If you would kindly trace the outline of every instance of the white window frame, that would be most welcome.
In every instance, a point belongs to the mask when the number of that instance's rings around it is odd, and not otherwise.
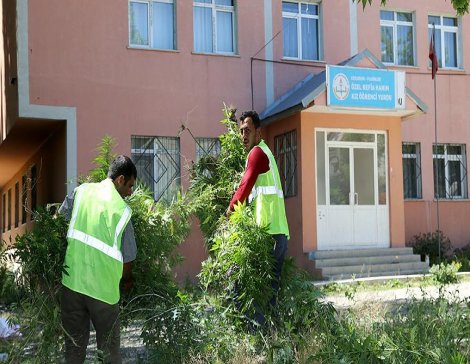
[[[433,30],[433,24],[429,24],[429,16],[439,17],[440,23],[435,25],[436,30],[440,30],[440,36],[441,52],[440,56],[441,64],[439,67],[445,69],[451,69],[458,70],[462,68],[461,53],[461,36],[460,38],[461,30],[461,26],[460,18],[453,16],[440,15],[432,14],[428,14],[428,30],[431,30],[431,35]],[[456,37],[457,67],[449,66],[445,65],[445,33],[455,33]],[[443,25],[443,18],[451,18],[456,20],[457,25],[453,26]],[[428,37],[429,42],[431,37]],[[438,59],[439,61],[439,54]]]
[[[193,3],[193,8],[198,7],[211,8],[212,12],[212,47],[213,51],[209,52],[193,51],[199,53],[216,54],[229,55],[233,55],[237,54],[236,31],[237,28],[235,0],[233,6],[221,5],[215,3],[215,0],[210,0],[212,3],[205,3],[195,0]],[[231,13],[232,17],[232,21],[233,27],[232,32],[232,36],[233,52],[225,52],[217,50],[217,12],[224,12]],[[194,15],[193,17],[193,23],[194,21]]]
[[[315,1],[294,1],[286,0],[281,2],[281,7],[283,2],[297,3],[298,7],[298,11],[296,14],[289,12],[282,11],[282,18],[289,18],[297,20],[297,34],[298,52],[298,56],[296,57],[285,56],[283,51],[283,58],[287,60],[317,61],[322,60],[322,33],[321,10],[321,6],[319,2]],[[318,22],[318,41],[317,47],[318,59],[306,59],[302,58],[302,46],[301,19],[303,18],[316,19]],[[301,13],[301,4],[312,5],[316,5],[318,10],[318,15],[314,15],[304,14]]]
[[[453,144],[439,143],[437,144],[433,144],[433,169],[434,189],[436,185],[436,178],[434,164],[434,160],[440,159],[444,159],[445,181],[445,197],[439,197],[439,199],[446,199],[450,200],[455,199],[468,199],[468,192],[467,187],[468,181],[466,167],[466,144]],[[450,176],[448,165],[448,161],[456,161],[460,162],[460,175],[463,176],[460,182],[461,187],[462,195],[454,195],[451,193]],[[449,154],[447,152],[447,148],[453,146],[457,146],[461,147],[461,155]],[[444,154],[434,154],[434,148],[434,147],[444,146]],[[436,198],[436,191],[434,190],[434,194]]]
[[[128,0],[128,43],[130,48],[148,49],[163,50],[177,50],[176,41],[176,0]],[[173,48],[160,48],[152,46],[153,42],[153,3],[164,3],[173,4],[173,16],[174,20],[173,25]],[[131,43],[131,14],[130,9],[131,3],[139,3],[147,5],[147,15],[148,41],[149,45],[140,45]]]
[[[393,62],[382,62],[387,65],[408,66],[416,66],[416,50],[415,17],[415,13],[408,11],[398,11],[383,9],[383,11],[388,11],[394,13],[394,20],[384,20],[380,19],[380,27],[392,27],[393,31]],[[398,34],[397,29],[398,26],[412,26],[413,41],[412,39],[413,49],[413,64],[397,64],[398,55],[397,38]],[[412,20],[411,22],[403,21],[398,19],[398,13],[402,13],[411,14]]]
[[[420,143],[416,142],[403,142],[402,145],[415,145],[415,153],[402,153],[402,159],[414,159],[416,162],[415,166],[416,166],[416,184],[417,197],[408,197],[404,195],[405,200],[409,200],[422,199],[422,180],[421,157],[421,147]],[[405,181],[405,174],[403,174],[403,178]],[[405,195],[405,190],[404,193]]]

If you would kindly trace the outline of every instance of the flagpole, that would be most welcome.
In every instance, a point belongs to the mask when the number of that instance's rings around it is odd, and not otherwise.
[[[436,162],[437,167],[436,170],[436,199],[437,221],[437,228],[438,250],[438,259],[439,265],[441,262],[441,249],[440,228],[440,224],[439,201],[439,167]],[[434,72],[434,66],[432,63],[432,69],[434,89],[434,123],[435,139],[436,157],[437,155],[438,147],[437,143],[438,143],[437,118],[437,108],[436,85],[437,73]],[[433,23],[433,35],[432,37],[434,54],[435,52],[435,23]]]

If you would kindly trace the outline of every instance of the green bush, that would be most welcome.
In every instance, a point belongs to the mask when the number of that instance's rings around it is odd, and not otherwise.
[[[458,281],[457,273],[460,269],[462,265],[458,262],[452,262],[448,264],[445,263],[437,264],[431,267],[429,272],[431,273],[434,280],[439,283],[444,284],[457,283]]]
[[[467,245],[454,251],[454,256],[453,260],[460,263],[462,266],[460,270],[460,271],[464,271],[469,272],[470,270],[470,244],[467,244]]]
[[[433,265],[445,260],[449,257],[449,254],[452,249],[452,245],[450,239],[444,235],[442,231],[438,230],[432,233],[427,233],[415,235],[411,241],[407,243],[407,245],[413,247],[413,254],[420,254],[423,260],[425,255],[429,256],[430,264]],[[440,257],[441,261],[439,261],[439,251],[440,253]]]

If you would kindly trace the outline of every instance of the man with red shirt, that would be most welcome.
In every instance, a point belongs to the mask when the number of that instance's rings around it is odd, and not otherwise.
[[[254,111],[245,111],[240,118],[241,122],[240,127],[241,135],[244,146],[248,153],[245,171],[239,186],[232,199],[227,212],[228,216],[234,210],[235,204],[247,202],[252,206],[257,225],[268,226],[268,231],[272,236],[275,242],[273,253],[275,259],[274,276],[272,284],[275,294],[270,301],[273,306],[276,300],[275,296],[279,288],[279,281],[285,254],[287,250],[287,241],[289,237],[289,233],[285,211],[283,191],[276,162],[272,153],[261,137],[259,115]],[[260,318],[256,321],[263,323],[264,317]]]

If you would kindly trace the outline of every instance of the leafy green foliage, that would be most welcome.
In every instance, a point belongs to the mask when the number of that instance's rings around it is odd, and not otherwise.
[[[444,235],[442,231],[438,230],[432,233],[419,234],[414,236],[412,241],[408,242],[407,245],[413,247],[413,254],[419,254],[422,256],[427,255],[429,256],[431,265],[439,263],[439,250],[440,252],[441,261],[447,258],[452,248],[452,245],[450,239]]]
[[[258,227],[254,219],[251,210],[244,205],[237,205],[229,220],[224,221],[219,227],[212,239],[211,256],[203,263],[202,270],[199,276],[204,289],[218,296],[225,297],[229,300],[234,299],[241,312],[251,316],[255,313],[255,305],[263,311],[267,311],[267,304],[273,293],[271,286],[273,267],[272,251],[274,247],[274,241],[267,231],[267,227]]]
[[[457,15],[465,15],[469,10],[470,0],[451,0],[451,2],[453,6],[456,11]],[[364,9],[367,5],[371,5],[373,0],[355,0],[359,3],[359,2],[362,3]],[[382,6],[384,6],[387,4],[387,0],[380,0]]]
[[[453,260],[460,263],[462,266],[460,270],[461,271],[470,271],[470,244],[467,244],[467,245],[454,251],[454,256]]]
[[[432,275],[434,280],[439,283],[444,284],[457,283],[458,281],[457,272],[461,269],[461,264],[457,262],[452,262],[449,264],[443,263],[432,266],[429,271]]]
[[[229,204],[230,200],[240,181],[244,168],[246,152],[241,141],[239,128],[235,116],[235,110],[231,110],[224,108],[224,118],[221,122],[227,129],[226,133],[219,137],[221,145],[221,151],[218,156],[208,155],[203,157],[191,167],[191,185],[188,192],[189,198],[194,206],[196,216],[199,218],[201,230],[210,249],[211,238],[221,221]]]
[[[17,238],[15,247],[16,251],[15,255],[21,264],[21,280],[26,290],[25,297],[17,303],[16,313],[11,319],[20,325],[23,340],[17,342],[11,347],[10,357],[15,360],[22,357],[27,346],[34,345],[34,361],[40,363],[55,361],[60,357],[63,343],[63,333],[61,325],[59,305],[59,295],[62,273],[64,269],[63,264],[67,244],[66,239],[67,223],[62,216],[55,216],[47,209],[38,209],[33,216],[35,223],[33,230]]]

